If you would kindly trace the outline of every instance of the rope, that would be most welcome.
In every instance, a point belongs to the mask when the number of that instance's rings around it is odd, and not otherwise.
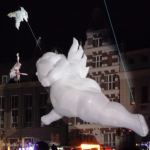
[[[104,0],[104,3],[108,17],[110,24],[113,34],[116,45],[117,51],[118,49],[118,54],[120,58],[121,63],[123,68],[123,70],[125,74],[125,78],[127,79],[127,83],[128,85],[129,91],[131,95],[132,100],[134,101],[134,98],[133,93],[131,88],[131,84],[129,80],[126,72],[126,68],[121,54],[118,43],[115,32],[113,26],[110,16],[106,1],[107,0]]]
[[[42,53],[42,50],[36,37],[29,23],[27,22],[26,22],[34,38],[38,47],[39,47],[39,48]]]

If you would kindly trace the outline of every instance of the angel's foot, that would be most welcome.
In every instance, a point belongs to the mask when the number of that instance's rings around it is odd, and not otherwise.
[[[141,135],[143,137],[147,135],[149,131],[147,124],[144,117],[143,116],[139,114],[138,117],[139,121],[139,125],[141,130],[139,130],[139,135]]]
[[[41,125],[49,125],[51,123],[48,117],[45,115],[46,116],[42,116],[41,119]]]
[[[45,78],[44,78],[40,81],[43,87],[49,87],[50,86],[49,81]]]
[[[45,126],[43,122],[41,120],[41,127],[44,127]]]

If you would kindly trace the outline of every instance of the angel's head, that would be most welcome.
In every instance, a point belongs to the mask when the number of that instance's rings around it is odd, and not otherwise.
[[[48,73],[54,69],[55,67],[55,66],[59,60],[63,57],[64,57],[63,55],[54,53],[52,52],[48,52],[46,53],[41,57],[40,57],[36,63],[36,66],[37,70],[36,74],[39,80],[40,81],[47,77]]]

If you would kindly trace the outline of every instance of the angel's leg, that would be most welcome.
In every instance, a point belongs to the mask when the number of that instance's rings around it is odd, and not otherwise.
[[[55,109],[52,109],[52,111],[48,113],[48,114],[41,117],[41,123],[45,125],[48,125],[55,121],[56,121],[62,118],[62,116],[58,114],[53,110]]]
[[[109,102],[106,106],[102,111],[100,111],[99,117],[101,121],[100,122],[105,125],[117,127],[122,127],[127,128],[132,130],[141,136],[146,136],[148,133],[148,128],[145,120],[143,116],[139,114],[133,114],[127,111],[124,106],[119,103],[115,102]]]

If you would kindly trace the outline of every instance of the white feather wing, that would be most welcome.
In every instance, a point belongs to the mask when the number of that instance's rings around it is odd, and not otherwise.
[[[71,65],[73,65],[80,76],[81,78],[85,78],[87,76],[89,69],[89,67],[86,67],[87,58],[81,45],[80,46],[77,40],[78,39],[73,38],[73,43],[68,53],[68,57],[67,58]]]

